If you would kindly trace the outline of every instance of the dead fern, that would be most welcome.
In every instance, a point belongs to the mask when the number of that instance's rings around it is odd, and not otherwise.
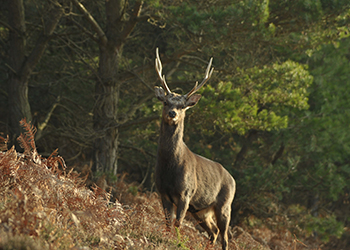
[[[36,153],[35,139],[34,141],[36,131],[38,130],[32,125],[31,126],[31,122],[26,123],[26,118],[23,118],[20,122],[20,124],[24,129],[25,130],[24,135],[22,132],[21,134],[17,139],[19,143],[20,147],[24,149],[24,154],[27,155],[28,155],[34,152],[35,151]]]
[[[124,213],[119,202],[113,203],[109,202],[110,195],[96,187],[92,190],[87,189],[78,175],[72,170],[67,173],[65,162],[56,149],[47,159],[41,157],[37,152],[34,139],[36,129],[24,120],[20,122],[26,132],[17,139],[24,150],[23,154],[17,153],[14,147],[7,151],[0,153],[0,231],[5,230],[12,235],[28,235],[37,239],[46,241],[50,249],[69,248],[76,246],[90,246],[96,244],[100,247],[115,248],[113,238],[124,221]],[[0,142],[7,141],[1,137]]]
[[[6,151],[7,149],[7,144],[9,140],[9,136],[8,136],[5,138],[0,136],[0,151]]]

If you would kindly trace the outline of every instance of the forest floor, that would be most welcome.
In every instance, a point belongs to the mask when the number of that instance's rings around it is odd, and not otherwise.
[[[0,249],[175,249],[221,249],[220,239],[214,246],[210,244],[207,236],[189,215],[180,229],[168,229],[165,225],[164,215],[159,197],[156,192],[140,192],[135,184],[129,184],[123,180],[125,176],[121,176],[118,182],[112,187],[93,185],[88,189],[86,183],[74,169],[68,171],[63,159],[55,152],[48,158],[41,157],[36,151],[31,128],[28,128],[29,132],[18,139],[24,149],[24,153],[19,153],[13,148],[7,149],[5,138],[0,137]],[[230,229],[229,249],[243,250],[248,249],[279,249],[283,250],[310,249],[329,249],[313,238],[303,234],[302,229],[297,236],[291,233],[285,225],[282,218],[277,216],[264,221],[251,217],[248,221]]]

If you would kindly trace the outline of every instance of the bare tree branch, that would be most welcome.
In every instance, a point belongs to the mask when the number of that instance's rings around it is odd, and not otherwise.
[[[9,51],[9,66],[8,66],[15,75],[18,75],[24,60],[25,56],[25,43],[26,45],[25,37],[26,29],[24,9],[23,2],[19,0],[14,0],[8,6],[9,11],[8,18],[9,22],[7,26],[12,28],[9,28],[9,41],[11,45]]]
[[[70,20],[81,30],[86,34],[93,40],[98,43],[99,41],[96,37],[83,26],[82,25],[72,18]]]
[[[151,70],[154,70],[154,64],[152,63],[148,63],[147,65],[143,66],[136,67],[133,69],[129,71],[126,71],[120,74],[120,79],[123,79],[123,82],[125,82],[129,80],[134,78],[136,75],[139,79],[138,75],[139,73]],[[167,57],[162,58],[162,62],[163,66],[176,61],[181,60],[180,58],[192,52],[196,51],[196,47],[192,47],[185,50],[182,50],[176,53],[175,52],[171,58]],[[153,63],[153,58],[152,61]]]
[[[117,127],[121,130],[128,128],[131,126],[136,125],[148,123],[152,121],[157,120],[160,118],[159,115],[154,115],[156,116],[152,116],[144,118],[139,120],[135,120],[128,122],[127,122],[123,124],[116,124],[116,128]]]
[[[142,153],[142,154],[146,154],[154,158],[156,158],[156,155],[152,153],[141,148],[136,147],[128,145],[120,144],[119,146],[122,148],[130,149],[138,151]]]
[[[130,34],[136,25],[139,20],[138,18],[139,18],[141,11],[143,3],[143,1],[137,1],[134,6],[133,12],[131,13],[131,17],[122,31],[120,36],[120,38],[121,36],[120,43],[123,44]]]
[[[50,11],[48,15],[49,17],[46,22],[44,26],[43,31],[39,38],[38,39],[34,48],[26,60],[21,72],[25,77],[29,77],[29,75],[33,70],[41,58],[46,48],[51,35],[52,35],[58,23],[64,12],[64,10],[61,5],[57,3]]]
[[[71,0],[71,1],[78,9],[84,16],[85,19],[89,22],[92,27],[92,29],[96,32],[100,42],[103,46],[106,46],[108,41],[106,36],[103,30],[102,29],[93,17],[86,9],[78,0]]]
[[[58,105],[60,101],[60,95],[59,97],[58,95],[57,100],[52,106],[50,110],[47,114],[44,121],[42,123],[38,124],[37,128],[37,132],[35,138],[36,141],[40,140],[40,139],[42,136],[43,131],[46,127],[47,126],[49,121],[51,117],[53,112]]]
[[[8,29],[15,32],[19,32],[15,29],[10,25],[2,20],[0,20],[0,24],[7,28]]]
[[[147,100],[151,99],[154,95],[153,91],[152,90],[152,94],[147,95],[140,99],[138,102],[131,106],[127,113],[126,113],[121,121],[119,121],[120,124],[124,124],[126,122],[130,120],[130,119],[135,113]]]
[[[154,90],[154,88],[150,86],[148,85],[150,84],[148,84],[136,73],[132,71],[129,71],[136,76],[152,93]]]
[[[89,53],[87,53],[73,41],[69,39],[68,38],[69,44],[65,39],[61,39],[67,46],[76,52],[76,54],[85,65],[90,69],[100,82],[101,80],[97,72],[98,65],[95,63],[92,57]],[[87,62],[81,55],[81,53],[83,53],[88,57],[90,58],[90,63]],[[94,68],[91,64],[93,63],[95,67]]]

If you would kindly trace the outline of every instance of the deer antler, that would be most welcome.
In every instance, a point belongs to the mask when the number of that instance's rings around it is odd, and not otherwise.
[[[159,55],[159,51],[157,47],[156,50],[156,55],[155,64],[155,68],[157,72],[162,85],[167,94],[170,94],[171,92],[167,84],[165,79],[165,75],[162,75],[162,64]]]
[[[214,68],[211,67],[212,65],[213,58],[211,58],[209,62],[206,70],[204,79],[198,87],[198,82],[196,82],[196,83],[192,90],[190,91],[185,95],[183,96],[187,99],[188,98],[200,89],[210,78],[213,72]],[[162,64],[159,56],[159,52],[158,48],[156,48],[156,52],[155,67],[162,85],[167,94],[169,94],[172,92],[171,91],[168,86],[165,79],[165,75],[162,75]]]
[[[198,85],[198,80],[196,83],[193,89],[190,91],[185,95],[186,99],[187,99],[201,88],[210,78],[213,72],[214,68],[211,67],[212,65],[213,58],[211,58],[209,62],[206,70],[204,79],[203,80],[199,86]]]

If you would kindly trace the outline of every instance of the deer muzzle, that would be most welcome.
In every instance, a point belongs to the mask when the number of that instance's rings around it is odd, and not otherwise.
[[[170,111],[169,110],[168,115],[170,118],[175,118],[176,116],[176,112],[174,111]]]

